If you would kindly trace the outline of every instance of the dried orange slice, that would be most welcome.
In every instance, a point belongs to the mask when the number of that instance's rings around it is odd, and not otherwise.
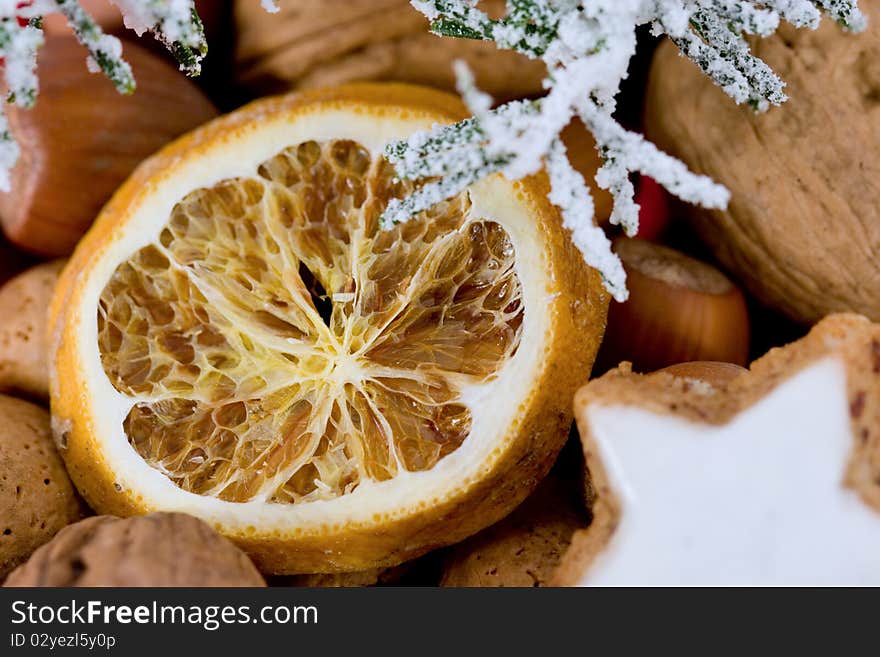
[[[186,136],[143,165],[109,203],[65,270],[51,310],[55,350],[51,388],[54,428],[73,480],[95,510],[122,515],[172,509],[200,516],[248,550],[265,571],[282,573],[347,571],[394,564],[465,537],[499,519],[527,495],[546,472],[568,433],[573,392],[586,380],[604,327],[607,298],[597,274],[585,266],[546,199],[543,176],[514,184],[497,175],[459,197],[389,231],[377,224],[387,201],[411,191],[381,155],[387,141],[462,116],[462,108],[452,96],[409,86],[355,85],[258,102]]]

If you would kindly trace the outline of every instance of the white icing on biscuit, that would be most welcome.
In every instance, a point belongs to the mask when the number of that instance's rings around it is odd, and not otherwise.
[[[724,426],[704,425],[631,407],[595,405],[588,409],[590,427],[611,485],[621,504],[621,521],[604,552],[598,556],[582,582],[586,585],[880,585],[880,515],[865,505],[855,492],[841,484],[853,440],[847,401],[845,368],[839,360],[829,357],[801,371]]]

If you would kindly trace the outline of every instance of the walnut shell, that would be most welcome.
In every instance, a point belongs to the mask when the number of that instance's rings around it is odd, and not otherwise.
[[[10,281],[0,289],[0,391],[21,393],[40,399],[48,399],[48,362],[47,315],[50,301],[65,261],[61,260],[39,265],[26,271]]]
[[[646,105],[646,135],[660,147],[685,162],[694,170],[712,177],[733,192],[728,211],[689,210],[696,228],[725,266],[739,276],[759,299],[799,321],[812,322],[832,312],[850,310],[880,320],[880,155],[880,34],[880,3],[862,3],[873,24],[862,34],[849,34],[829,19],[816,31],[796,30],[787,25],[771,38],[756,40],[754,49],[787,83],[788,103],[759,115],[746,106],[737,106],[670,43],[660,46],[652,67]]]
[[[218,534],[201,520],[181,513],[153,513],[148,515],[125,519],[108,516],[96,516],[67,527],[50,542],[35,552],[30,560],[10,575],[5,586],[28,587],[74,586],[79,587],[202,587],[265,586],[264,580],[248,557],[232,543]]]
[[[543,94],[542,80],[546,72],[543,63],[509,51],[499,51],[494,43],[439,37],[428,33],[428,20],[413,8],[408,0],[288,0],[280,5],[280,14],[267,14],[254,0],[237,0],[235,7],[237,30],[236,54],[239,82],[254,92],[275,93],[289,90],[330,86],[353,81],[394,81],[415,83],[455,91],[455,77],[451,63],[457,59],[464,59],[474,72],[478,86],[500,100]],[[503,0],[489,0],[481,3],[481,7],[496,15],[504,9]]]
[[[554,574],[570,544],[575,531],[584,529],[588,523],[583,497],[579,495],[578,486],[568,486],[568,482],[551,474],[529,498],[508,517],[453,548],[445,566],[440,586],[463,587],[533,587],[550,585]]]
[[[80,519],[84,510],[52,441],[49,416],[45,410],[27,402],[0,394],[0,580],[67,525]]]

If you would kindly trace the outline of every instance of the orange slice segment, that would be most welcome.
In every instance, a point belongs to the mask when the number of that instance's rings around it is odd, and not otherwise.
[[[265,571],[323,572],[389,565],[473,533],[504,515],[531,490],[552,462],[567,433],[572,393],[586,379],[603,329],[607,299],[597,275],[584,265],[545,199],[543,177],[513,184],[497,176],[391,230],[380,230],[379,217],[390,199],[407,195],[413,184],[399,181],[381,151],[388,140],[460,115],[454,98],[407,86],[356,86],[265,101],[218,120],[171,146],[141,168],[109,204],[65,272],[52,312],[56,352],[52,390],[55,427],[73,479],[95,509],[124,515],[157,509],[184,511],[205,518],[248,549]]]

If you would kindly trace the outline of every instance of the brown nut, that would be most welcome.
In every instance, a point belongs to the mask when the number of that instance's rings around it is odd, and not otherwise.
[[[49,416],[45,410],[27,402],[0,395],[0,580],[67,525],[80,519],[84,510],[52,441]]]
[[[459,587],[535,587],[549,584],[571,541],[574,532],[587,526],[586,508],[577,486],[569,487],[563,479],[550,474],[531,496],[507,518],[453,548],[445,566],[440,586]]]
[[[39,399],[48,399],[48,365],[47,314],[50,301],[65,261],[60,260],[33,267],[5,284],[0,290],[0,391],[18,393]]]
[[[254,0],[235,0],[235,15],[237,30],[236,57],[239,83],[254,92],[277,93],[285,90],[325,87],[353,81],[394,81],[421,84],[455,92],[456,80],[452,64],[457,58],[466,61],[473,72],[478,86],[499,101],[544,94],[542,83],[547,67],[539,60],[529,59],[515,52],[499,50],[493,43],[475,40],[442,38],[429,33],[429,21],[411,6],[409,0],[290,0],[279,3],[280,14],[267,14]],[[480,7],[492,13],[504,12],[504,0],[483,0]]]
[[[798,30],[785,24],[776,35],[755,41],[755,53],[785,80],[790,101],[761,115],[746,104],[738,106],[668,42],[656,52],[646,98],[645,127],[647,136],[665,151],[680,158],[696,172],[708,175],[731,190],[731,202],[726,210],[687,209],[694,226],[719,259],[759,300],[803,323],[812,323],[832,312],[853,311],[880,321],[880,260],[877,256],[880,238],[880,102],[880,2],[862,2],[861,7],[871,23],[862,34],[849,34],[833,21],[825,20],[818,30]]]
[[[67,527],[50,542],[35,552],[30,560],[10,575],[5,586],[24,587],[34,586],[45,587],[61,586],[90,587],[96,586],[159,587],[216,587],[265,586],[264,580],[248,557],[232,543],[218,534],[201,520],[180,513],[154,513],[145,516],[123,519],[110,516],[96,516]]]
[[[218,112],[197,87],[170,64],[131,42],[124,43],[124,54],[137,77],[138,87],[133,96],[120,96],[106,76],[91,74],[84,63],[85,51],[72,36],[49,37],[39,56],[40,95],[34,109],[10,109],[9,125],[23,152],[11,174],[11,193],[0,193],[0,221],[9,240],[22,249],[48,256],[68,255],[89,227],[103,205],[140,162],[174,138],[215,117]]]
[[[719,361],[741,364],[747,363],[750,332],[747,308],[742,292],[723,274],[715,268],[672,249],[642,240],[626,238],[615,240],[615,249],[625,266],[630,297],[626,303],[612,303],[609,312],[608,324],[598,360],[602,369],[615,366],[624,361],[630,361],[637,372],[653,371],[673,364],[691,361]]]

